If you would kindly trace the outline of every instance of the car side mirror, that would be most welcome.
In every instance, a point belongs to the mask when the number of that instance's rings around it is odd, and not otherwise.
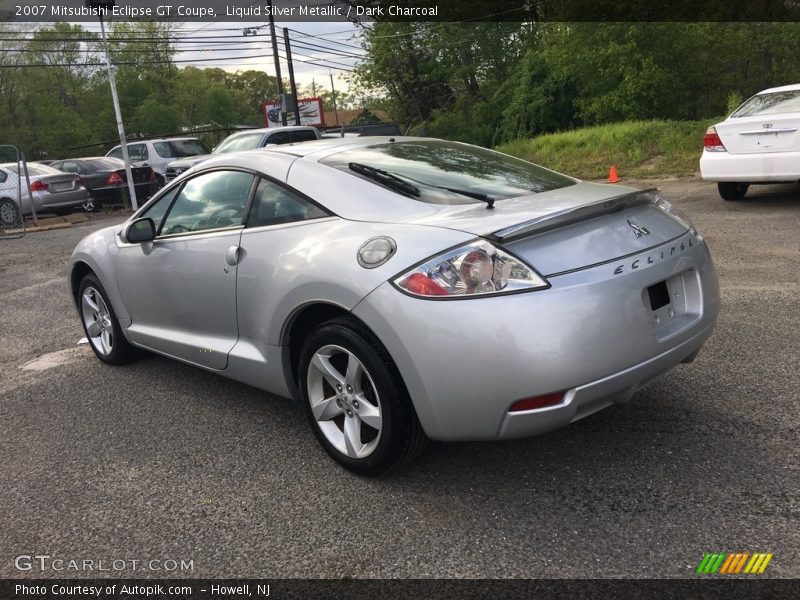
[[[150,217],[145,217],[136,220],[129,224],[125,231],[125,238],[130,243],[140,243],[154,241],[156,234],[154,221]]]

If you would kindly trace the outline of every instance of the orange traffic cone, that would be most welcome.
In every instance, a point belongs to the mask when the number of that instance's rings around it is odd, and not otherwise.
[[[617,183],[621,180],[620,179],[618,175],[617,169],[615,165],[611,165],[609,173],[609,176],[607,181],[610,183]]]

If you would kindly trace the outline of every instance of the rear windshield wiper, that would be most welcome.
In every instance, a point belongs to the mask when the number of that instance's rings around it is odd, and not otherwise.
[[[351,162],[348,165],[349,169],[359,174],[369,178],[397,191],[416,197],[421,196],[421,191],[414,185],[387,171],[359,163]]]
[[[495,199],[481,192],[473,192],[473,191],[428,184],[424,184],[435,188],[442,189],[454,193],[479,200],[484,202],[488,205],[486,209],[493,209],[494,205]]]

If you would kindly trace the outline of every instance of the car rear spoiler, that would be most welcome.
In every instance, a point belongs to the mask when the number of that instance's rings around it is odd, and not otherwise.
[[[560,211],[524,222],[495,232],[487,237],[500,243],[507,242],[552,230],[592,218],[621,211],[628,207],[652,202],[659,188],[649,188],[644,190],[640,190],[581,206]]]

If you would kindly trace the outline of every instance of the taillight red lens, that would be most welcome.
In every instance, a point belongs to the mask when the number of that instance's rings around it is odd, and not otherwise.
[[[149,179],[149,181],[156,181],[156,177],[155,173],[151,168]]]
[[[423,296],[444,296],[449,295],[449,292],[426,275],[421,273],[413,273],[405,280],[404,285],[405,289],[409,292]]]
[[[43,191],[48,190],[49,184],[37,180],[32,182],[29,189],[33,192],[39,191]]]
[[[704,137],[704,149],[714,151],[725,151],[725,148],[714,126],[709,127]]]
[[[563,401],[565,393],[562,391],[540,396],[522,399],[514,403],[508,410],[508,412],[518,412],[542,408],[559,404]]]
[[[122,185],[125,181],[122,176],[118,173],[115,172],[110,175],[106,181],[106,185]]]

